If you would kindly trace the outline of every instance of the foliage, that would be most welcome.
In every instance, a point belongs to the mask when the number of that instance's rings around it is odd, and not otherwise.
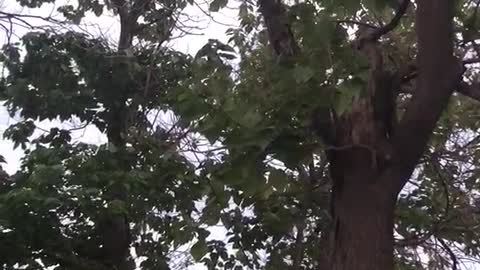
[[[354,99],[363,94],[368,69],[366,61],[352,49],[353,31],[359,27],[351,21],[367,24],[387,23],[392,16],[397,1],[355,0],[294,2],[287,6],[288,19],[302,52],[292,61],[276,58],[268,45],[268,36],[253,4],[241,1],[239,8],[240,27],[229,29],[229,43],[211,39],[194,57],[165,47],[177,23],[176,16],[190,1],[164,1],[158,5],[145,6],[136,25],[140,30],[132,33],[138,42],[126,52],[119,51],[102,38],[75,31],[32,31],[15,43],[5,44],[1,58],[5,71],[0,94],[11,115],[19,115],[22,120],[6,129],[4,136],[25,151],[20,170],[0,182],[0,263],[5,270],[24,266],[28,269],[112,269],[103,256],[101,243],[105,233],[99,224],[115,215],[127,215],[131,235],[129,247],[141,269],[168,269],[180,261],[176,254],[187,247],[191,260],[214,269],[289,269],[300,253],[301,269],[318,269],[323,265],[328,252],[328,233],[331,226],[330,205],[331,180],[328,173],[329,164],[323,151],[329,146],[314,133],[312,118],[318,111],[332,107],[341,115],[349,110]],[[429,147],[410,182],[399,197],[395,225],[397,269],[449,269],[460,262],[480,259],[479,190],[478,103],[456,94],[438,125]],[[382,47],[388,70],[395,70],[411,64],[416,54],[412,9],[397,28],[382,39]],[[53,128],[35,137],[36,123],[43,120],[80,121],[83,126],[93,126],[111,138],[116,131],[125,144],[121,146],[112,141],[102,145],[83,144],[72,139],[72,130]],[[458,55],[475,54],[470,45],[479,26],[475,4],[458,0],[456,22],[460,31],[456,41]],[[78,6],[61,6],[59,10],[66,19],[78,24],[91,11],[97,16],[110,12],[120,16],[114,2],[80,1]],[[156,115],[173,113],[179,120],[162,126]],[[225,242],[209,236],[210,231],[220,226],[227,232]],[[407,89],[400,89],[398,113],[411,96]],[[215,12],[226,6],[228,1],[213,0],[208,9]],[[27,7],[38,7],[48,1],[18,1]],[[479,74],[473,68],[466,73],[469,80],[475,81]]]

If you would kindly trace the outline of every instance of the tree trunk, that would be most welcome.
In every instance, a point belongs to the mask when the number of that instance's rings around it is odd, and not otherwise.
[[[386,192],[378,186],[379,181],[377,169],[372,166],[367,149],[353,149],[348,151],[338,152],[331,156],[331,175],[333,179],[332,210],[333,222],[331,265],[330,270],[393,270],[394,265],[393,258],[393,246],[394,242],[393,233],[395,196]]]
[[[335,227],[331,270],[389,270],[393,269],[393,207],[391,203],[385,202],[378,193],[373,190],[357,190],[350,188],[350,192],[345,192],[341,197],[337,199],[334,208],[335,217],[334,215]]]
[[[332,108],[320,110],[313,120],[315,131],[329,147],[327,151],[333,183],[332,200],[333,231],[330,270],[394,270],[393,237],[394,209],[397,195],[408,180],[424,150],[427,146],[428,140],[456,85],[462,81],[463,65],[453,56],[453,1],[443,0],[428,0],[416,1],[416,18],[415,23],[418,50],[417,59],[419,69],[416,90],[398,124],[395,114],[396,106],[394,79],[383,66],[383,55],[378,41],[380,37],[394,29],[408,8],[410,0],[403,0],[391,22],[375,30],[359,35],[356,46],[359,52],[369,60],[370,75],[362,95],[355,98],[348,112],[337,116]],[[259,0],[259,5],[268,31],[270,43],[278,57],[290,57],[302,53],[286,20],[287,16],[281,0]]]
[[[129,78],[128,64],[123,63],[116,63],[112,68],[112,81],[110,85],[117,94],[116,99],[109,104],[105,104],[107,111],[106,121],[108,142],[116,148],[116,160],[118,164],[118,169],[128,172],[131,167],[130,161],[128,161],[126,148],[125,135],[128,126],[127,119],[129,108],[125,105],[127,98]],[[131,237],[128,214],[123,213],[111,213],[99,222],[98,226],[102,243],[103,261],[106,266],[112,269],[119,270],[128,270],[135,269],[135,264],[130,253]],[[124,55],[126,50],[130,49],[132,45],[133,31],[136,25],[136,21],[137,17],[132,17],[131,12],[123,0],[116,0],[117,10],[120,16],[121,28],[118,46],[118,55]],[[105,195],[109,204],[120,203],[126,203],[128,198],[128,194],[121,182],[118,182],[110,186]],[[111,179],[111,181],[118,181],[118,179]]]

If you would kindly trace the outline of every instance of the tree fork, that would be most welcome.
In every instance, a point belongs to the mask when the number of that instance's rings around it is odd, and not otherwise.
[[[332,214],[334,223],[332,255],[330,259],[330,268],[334,270],[392,270],[394,266],[393,247],[394,243],[393,236],[394,212],[396,197],[410,176],[425,148],[438,119],[462,74],[463,70],[456,62],[453,56],[452,13],[451,0],[425,0],[417,3],[416,27],[419,50],[419,86],[396,130],[382,131],[376,130],[382,127],[375,123],[375,113],[378,90],[374,80],[375,72],[371,72],[369,87],[370,96],[356,101],[351,112],[338,123],[330,121],[331,115],[321,119],[320,126],[316,130],[322,137],[331,140],[334,147],[360,144],[368,147],[351,147],[344,149],[327,149],[333,182],[332,199]],[[259,0],[260,11],[264,18],[271,44],[277,56],[294,56],[299,50],[286,19],[285,10],[279,0]],[[405,0],[400,4],[392,21],[382,28],[374,29],[358,40],[357,48],[362,50],[364,46],[375,42],[382,36],[396,27],[410,4],[410,0]],[[377,149],[378,139],[387,139],[391,148],[389,160],[380,170],[376,165],[376,153],[372,156],[370,148]],[[325,127],[330,128],[330,136],[324,136],[325,132],[318,129]],[[370,59],[371,70],[376,68],[375,59]]]

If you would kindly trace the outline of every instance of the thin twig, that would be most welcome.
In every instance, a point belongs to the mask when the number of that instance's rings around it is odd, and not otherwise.
[[[447,252],[449,255],[452,261],[452,270],[457,270],[458,260],[455,254],[452,250],[444,240],[440,238],[437,239],[441,245]]]
[[[333,22],[340,24],[351,24],[363,26],[368,28],[377,29],[377,27],[373,25],[366,23],[354,20],[344,19],[346,20],[334,20]]]

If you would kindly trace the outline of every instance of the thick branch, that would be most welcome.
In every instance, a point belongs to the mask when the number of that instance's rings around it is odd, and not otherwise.
[[[475,100],[480,101],[480,82],[467,83],[463,81],[460,81],[455,89],[456,92]],[[407,82],[418,77],[418,67],[414,64],[410,65],[408,70],[404,72],[400,72],[400,76],[402,83]],[[479,59],[469,59],[463,61],[463,64],[466,65],[477,63],[479,63],[480,61]],[[409,93],[413,94],[415,91],[400,91],[403,93]]]
[[[402,2],[397,9],[394,16],[390,22],[384,26],[382,27],[376,28],[370,32],[368,36],[364,37],[365,41],[375,41],[377,40],[384,35],[395,29],[398,25],[401,19],[406,12],[409,6],[410,2],[410,0],[403,0]]]
[[[396,153],[395,162],[392,168],[398,176],[392,184],[393,192],[398,193],[409,178],[415,166],[422,154],[441,114],[447,105],[448,101],[460,79],[463,72],[463,65],[454,58],[453,54],[452,3],[447,0],[423,0],[417,2],[416,27],[418,46],[418,60],[419,74],[417,88],[393,138],[393,143]]]
[[[476,83],[468,84],[464,82],[461,82],[456,90],[460,93],[475,100],[480,101],[480,83]]]
[[[391,31],[397,27],[401,19],[406,12],[409,6],[410,2],[410,0],[403,0],[396,11],[396,14],[388,24],[374,32],[373,37],[374,37],[376,41],[377,39]]]
[[[298,53],[299,49],[292,32],[288,24],[288,19],[284,8],[280,0],[259,0],[258,3],[259,3],[260,11],[263,16],[266,26],[269,37],[269,40],[277,56],[292,56]]]
[[[130,12],[132,14],[130,14],[133,18],[138,19],[138,17],[144,13],[147,8],[151,3],[151,0],[136,0],[133,4],[131,9]]]

